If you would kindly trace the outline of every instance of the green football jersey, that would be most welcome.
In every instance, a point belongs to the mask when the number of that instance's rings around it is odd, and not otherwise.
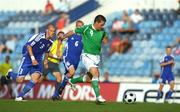
[[[84,54],[85,53],[96,55],[100,55],[101,50],[101,46],[103,38],[106,37],[107,37],[107,35],[105,31],[103,30],[97,30],[93,28],[92,24],[88,25],[84,25],[83,27],[77,28],[76,27],[75,32],[82,35],[83,45]]]

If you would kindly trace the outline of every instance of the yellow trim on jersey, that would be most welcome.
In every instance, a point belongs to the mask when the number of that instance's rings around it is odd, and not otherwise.
[[[56,39],[53,43],[51,48],[50,51],[51,54],[56,55],[57,50],[58,40]],[[49,57],[48,60],[54,63],[59,63],[59,60],[54,58]],[[60,51],[60,56],[62,56],[63,52],[63,45],[62,42],[59,49]]]

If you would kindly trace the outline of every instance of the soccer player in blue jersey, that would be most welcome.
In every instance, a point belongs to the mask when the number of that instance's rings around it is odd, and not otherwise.
[[[167,46],[166,49],[166,55],[165,55],[160,63],[161,69],[161,75],[160,84],[158,92],[157,99],[158,101],[162,96],[162,90],[167,80],[168,82],[168,83],[170,86],[170,88],[166,95],[165,99],[168,101],[170,101],[169,98],[170,100],[174,89],[174,84],[175,86],[174,79],[175,79],[173,73],[173,71],[172,70],[175,63],[174,61],[174,57],[172,55],[172,48],[169,46]]]
[[[42,73],[42,67],[43,55],[45,52],[47,56],[49,52],[53,41],[51,39],[53,38],[55,31],[55,29],[53,25],[51,24],[49,25],[48,25],[45,33],[39,33],[31,36],[27,42],[23,47],[22,54],[23,55],[20,67],[19,68],[18,74],[14,73],[11,69],[8,73],[7,78],[11,78],[16,81],[19,82],[23,82],[25,78],[26,75],[29,74],[31,75],[31,80],[27,83],[26,84],[23,89],[21,93],[15,98],[15,101],[23,101],[23,96],[29,91],[33,88],[38,81]],[[44,60],[47,61],[47,59]],[[46,55],[45,57],[47,57]]]
[[[68,79],[73,77],[78,66],[83,47],[82,39],[81,35],[77,34],[74,34],[69,37],[68,37],[63,54],[63,61],[65,68],[65,75],[63,80],[61,84],[59,90],[59,94],[61,98],[61,95],[68,81]],[[85,24],[81,21],[79,19],[76,23],[76,28],[81,27]],[[75,87],[72,87],[72,89],[75,89]]]

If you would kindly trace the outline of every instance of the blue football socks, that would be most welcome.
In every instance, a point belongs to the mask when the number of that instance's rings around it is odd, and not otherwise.
[[[22,97],[28,92],[35,86],[35,82],[31,80],[24,86],[24,87],[22,91],[19,95],[18,97]]]

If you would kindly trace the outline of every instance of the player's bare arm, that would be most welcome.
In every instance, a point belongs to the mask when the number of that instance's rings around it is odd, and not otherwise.
[[[162,62],[161,65],[161,67],[163,67],[170,64],[168,63],[170,62]]]
[[[174,60],[170,60],[172,61],[168,61],[169,64],[174,64]]]
[[[27,44],[27,49],[32,61],[33,66],[34,65],[38,65],[38,63],[34,56],[32,49],[32,47],[28,45]]]
[[[62,39],[68,38],[69,37],[73,35],[74,33],[74,31],[72,30],[70,31],[69,31],[65,34],[64,35]]]
[[[45,53],[44,63],[44,67],[47,68],[48,68],[48,59],[49,53]]]
[[[175,63],[174,62],[174,60],[172,60],[170,61],[161,63],[161,67],[171,64]]]
[[[50,52],[48,56],[52,58],[60,60],[61,58],[61,56],[58,56],[51,53]]]
[[[175,65],[175,61],[173,59],[170,61],[173,67]]]

